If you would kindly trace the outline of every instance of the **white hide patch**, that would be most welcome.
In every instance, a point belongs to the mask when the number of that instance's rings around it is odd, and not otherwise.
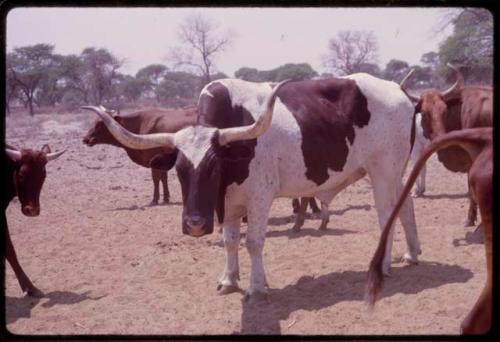
[[[200,126],[190,126],[178,131],[174,136],[174,141],[175,145],[193,165],[194,169],[196,169],[203,159],[211,146],[211,140],[214,134],[217,129],[215,128]]]

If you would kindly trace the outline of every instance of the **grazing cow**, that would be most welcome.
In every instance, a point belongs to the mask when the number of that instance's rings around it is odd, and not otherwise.
[[[392,225],[420,170],[426,161],[433,153],[449,146],[459,146],[465,150],[472,162],[468,174],[468,178],[472,195],[479,205],[485,246],[487,271],[487,278],[486,283],[480,295],[473,308],[461,324],[461,332],[465,334],[478,334],[485,333],[491,328],[492,308],[492,257],[493,253],[492,242],[492,185],[493,163],[492,128],[476,128],[455,131],[437,136],[423,151],[411,173],[404,189],[381,235],[377,249],[370,263],[366,293],[366,299],[369,305],[373,306],[378,297],[383,282],[382,263],[385,257],[387,243],[390,242],[389,237]]]
[[[143,110],[124,115],[118,115],[113,112],[110,112],[113,118],[129,131],[140,134],[163,132],[173,133],[188,125],[193,125],[196,121],[197,112],[196,107],[189,107],[185,109],[157,109]],[[137,150],[126,147],[113,137],[101,120],[97,120],[89,130],[83,139],[83,143],[89,146],[93,146],[97,144],[108,144],[119,147],[124,148],[127,154],[133,162],[144,167],[150,168],[149,163],[152,157],[161,152],[161,148],[145,150]],[[151,168],[152,177],[154,186],[153,198],[150,205],[157,205],[159,200],[159,185],[161,180],[163,187],[163,196],[165,204],[169,202],[168,176],[166,171]]]
[[[485,127],[492,126],[493,106],[493,93],[491,87],[465,86],[463,76],[456,67],[448,64],[456,73],[457,79],[454,85],[444,92],[430,91],[423,92],[419,97],[407,93],[411,100],[416,102],[416,112],[422,113],[422,121],[423,133],[426,138],[432,140],[438,136],[447,132],[468,128]],[[451,146],[438,152],[438,159],[449,171],[467,173],[472,163],[467,153],[459,146]],[[477,205],[472,199],[469,191],[470,203],[465,226],[474,226],[477,215]],[[400,86],[405,92],[404,81]]]
[[[247,214],[246,246],[251,258],[250,285],[246,292],[245,298],[268,293],[262,256],[270,207],[275,197],[315,197],[328,204],[335,194],[367,174],[371,177],[380,227],[383,227],[402,188],[401,178],[410,154],[414,106],[397,84],[360,73],[340,78],[280,83],[274,87],[268,83],[256,83],[235,79],[216,80],[205,86],[200,94],[198,105],[201,124],[185,128],[174,134],[163,133],[139,135],[128,132],[103,111],[96,107],[86,107],[99,115],[118,140],[131,148],[146,149],[160,146],[176,148],[178,154],[161,153],[151,160],[152,167],[167,169],[175,164],[183,193],[182,232],[197,237],[213,232],[214,209],[222,226],[227,259],[224,272],[217,288],[220,294],[236,291],[239,277],[238,252],[240,237],[240,218]],[[408,247],[405,260],[415,263],[421,251],[416,229],[412,201],[409,197],[400,216],[406,235]],[[389,273],[391,250],[389,245],[384,272]]]
[[[38,216],[40,212],[39,196],[46,176],[45,166],[47,162],[57,158],[65,151],[51,153],[48,145],[44,145],[40,151],[28,149],[17,150],[11,146],[6,145],[5,151],[6,155],[6,166],[3,178],[2,203],[2,220],[1,227],[5,227],[5,256],[14,271],[23,292],[27,292],[28,296],[42,297],[43,293],[39,289],[35,287],[22,268],[18,261],[16,253],[10,237],[5,211],[11,200],[17,196],[21,204],[21,210],[24,215],[29,216]]]

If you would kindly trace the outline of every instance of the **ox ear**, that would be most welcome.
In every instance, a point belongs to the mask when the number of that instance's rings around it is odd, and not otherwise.
[[[44,144],[41,150],[43,152],[46,154],[50,153],[51,151],[51,150],[48,144]]]
[[[166,171],[170,170],[175,164],[176,163],[177,155],[177,148],[176,150],[169,152],[162,152],[157,154],[151,159],[149,163],[150,167],[156,169]]]
[[[253,157],[253,150],[245,144],[237,143],[232,143],[224,146],[220,146],[217,151],[217,155],[221,158],[226,161],[234,161],[245,160]]]

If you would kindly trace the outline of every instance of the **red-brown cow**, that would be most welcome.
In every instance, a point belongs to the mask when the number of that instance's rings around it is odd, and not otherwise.
[[[124,115],[119,115],[114,112],[110,112],[115,120],[130,131],[138,134],[161,133],[159,132],[174,133],[184,127],[195,124],[196,120],[197,111],[196,107],[189,107],[182,109],[157,109],[143,110]],[[127,148],[113,137],[101,120],[97,120],[89,130],[83,139],[83,143],[89,146],[93,146],[97,144],[108,144],[119,147],[124,148],[130,159],[137,164],[150,169],[149,163],[152,157],[161,152],[161,148],[150,149],[146,150],[138,150]],[[158,204],[159,196],[159,183],[162,182],[163,186],[163,196],[165,204],[169,202],[168,176],[166,171],[151,168],[154,190],[151,206]]]
[[[468,175],[469,184],[472,196],[479,205],[485,246],[487,271],[487,278],[486,283],[475,305],[461,324],[461,333],[466,334],[480,334],[485,333],[491,328],[492,310],[492,195],[493,154],[492,141],[492,128],[474,128],[455,131],[438,136],[424,149],[410,175],[403,191],[383,231],[376,251],[370,263],[366,293],[366,299],[369,305],[373,306],[379,294],[383,281],[382,264],[392,225],[404,201],[411,189],[422,167],[430,156],[435,152],[450,146],[459,146],[465,150],[472,162]]]
[[[410,99],[416,103],[416,112],[422,113],[422,125],[424,136],[428,139],[432,140],[444,133],[461,129],[492,126],[493,100],[492,87],[464,86],[463,76],[455,66],[447,65],[455,71],[457,79],[454,85],[444,92],[434,90],[424,92],[418,97],[407,92]],[[451,146],[438,152],[438,159],[449,171],[466,173],[470,169],[472,162],[468,154],[459,146]],[[469,190],[470,204],[465,226],[474,226],[477,215],[477,205],[470,196]],[[401,88],[405,91],[404,84],[408,78],[409,74],[401,84]]]
[[[2,184],[2,221],[1,226],[5,228],[5,256],[15,273],[21,288],[25,292],[30,296],[39,297],[43,296],[43,293],[35,287],[23,270],[18,261],[17,256],[10,237],[5,211],[11,200],[17,196],[21,204],[22,213],[27,216],[38,216],[40,212],[39,196],[46,176],[45,166],[47,162],[57,158],[65,151],[51,153],[48,145],[44,145],[40,151],[28,149],[17,150],[7,144],[5,151],[7,156],[5,171]]]

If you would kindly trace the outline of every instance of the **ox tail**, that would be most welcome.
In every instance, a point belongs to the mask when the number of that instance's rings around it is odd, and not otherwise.
[[[486,128],[478,128],[453,131],[438,137],[424,148],[421,153],[411,172],[397,203],[390,216],[383,230],[376,250],[370,263],[365,294],[365,300],[371,310],[379,296],[383,283],[383,279],[382,266],[391,227],[395,220],[406,198],[410,192],[422,168],[428,159],[434,152],[452,145],[459,145],[465,149],[469,154],[473,161],[483,145],[491,141],[492,137],[492,127]]]

